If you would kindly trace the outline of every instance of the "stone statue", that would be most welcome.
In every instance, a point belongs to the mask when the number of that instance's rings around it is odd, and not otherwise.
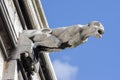
[[[24,67],[25,72],[26,72],[28,77],[31,78],[31,77],[34,73],[35,72],[39,71],[39,69],[35,67],[35,64],[39,61],[39,57],[40,53],[45,52],[54,52],[66,49],[67,48],[73,48],[81,44],[86,42],[88,40],[89,36],[93,36],[97,38],[101,38],[104,32],[104,28],[102,24],[100,22],[96,21],[93,21],[85,25],[80,25],[80,24],[67,27],[63,27],[54,29],[50,29],[48,28],[40,30],[24,30],[20,35],[17,46],[17,49],[15,53],[19,53],[12,56],[12,59],[16,59],[19,60],[19,64],[23,65],[21,67],[22,70]]]
[[[93,36],[97,38],[101,38],[104,32],[104,28],[102,24],[100,22],[96,21],[93,21],[85,25],[80,25],[80,24],[67,27],[63,27],[54,29],[49,29],[49,28],[38,30],[24,30],[20,35],[19,40],[17,45],[17,49],[15,53],[19,53],[12,56],[12,59],[16,59],[20,61],[19,62],[23,67],[25,71],[26,72],[28,77],[32,77],[30,76],[34,74],[34,72],[40,71],[34,66],[39,60],[39,53],[42,52],[54,52],[66,49],[67,48],[73,48],[81,44],[86,42],[88,40],[89,36]]]
[[[101,38],[104,32],[104,28],[102,24],[100,22],[96,21],[93,21],[85,25],[80,25],[80,24],[67,27],[63,27],[54,29],[48,29],[50,28],[39,30],[24,30],[22,34],[21,35],[31,40],[33,44],[32,47],[37,49],[41,51],[52,52],[54,52],[62,50],[68,48],[73,48],[81,44],[86,42],[88,40],[89,36],[93,36],[97,38]]]

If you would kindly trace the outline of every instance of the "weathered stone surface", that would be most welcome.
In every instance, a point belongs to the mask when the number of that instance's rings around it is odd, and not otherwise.
[[[30,30],[31,31],[27,30],[26,29],[26,34],[24,30],[24,32],[25,33],[21,34],[29,38],[30,40],[32,36],[32,40],[34,44],[34,48],[36,48],[36,47],[40,49],[43,49],[43,51],[54,52],[68,48],[72,48],[76,47],[81,44],[86,42],[90,36],[93,36],[97,38],[101,38],[103,34],[104,30],[104,28],[102,24],[100,22],[96,21],[93,21],[85,25],[74,25],[72,26],[59,28],[53,29],[51,33],[45,33],[40,30],[35,30],[37,31],[33,30],[34,31]],[[34,36],[33,34],[34,32]]]
[[[17,61],[16,60],[12,60],[8,62],[6,68],[4,72],[4,76],[3,80],[18,80],[18,76],[17,67]]]
[[[22,26],[19,18],[18,15],[17,11],[14,4],[13,0],[4,0],[6,6],[8,11],[9,17],[10,15],[10,19],[11,21],[13,26],[12,29],[15,34],[13,35],[16,36],[18,38],[19,37],[19,33],[21,33],[23,29],[22,30]]]
[[[14,55],[14,57],[15,59],[20,58],[20,53],[26,52],[31,53],[32,53],[33,46],[33,42],[25,36],[21,35],[18,41],[18,45],[16,46],[18,46],[16,52],[14,53],[18,53]],[[34,55],[29,55],[32,56]]]
[[[3,74],[2,76],[3,72],[4,66],[4,61],[1,49],[0,50],[0,80],[2,80]]]
[[[7,36],[10,35],[6,32],[5,25],[0,15],[0,35],[4,44],[5,47],[8,53],[12,48],[12,46],[10,42],[10,38]]]

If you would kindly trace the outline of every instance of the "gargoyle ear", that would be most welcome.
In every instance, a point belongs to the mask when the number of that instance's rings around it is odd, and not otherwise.
[[[99,22],[95,22],[94,25],[96,26],[100,26],[100,23]]]
[[[96,26],[100,26],[100,23],[97,21],[93,21],[89,23],[88,22],[88,26],[95,25]]]

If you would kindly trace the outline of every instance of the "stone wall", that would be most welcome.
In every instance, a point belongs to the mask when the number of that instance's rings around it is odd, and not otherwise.
[[[48,28],[49,27],[44,14],[41,4],[40,0],[1,0],[0,3],[0,36],[3,44],[1,48],[1,44],[0,47],[0,80],[26,80],[24,79],[23,78],[24,74],[27,74],[25,73],[23,66],[21,70],[20,68],[20,64],[19,63],[18,65],[19,61],[12,57],[11,59],[10,57],[16,54],[19,54],[17,50],[18,44],[18,40],[20,36],[19,35],[23,30],[34,29]],[[40,64],[36,67],[38,67],[38,71],[32,76],[33,80],[57,80],[53,69],[49,55],[49,54],[46,53],[45,55],[44,52],[41,56],[41,61],[37,62]],[[40,70],[41,69],[42,72],[40,72]],[[45,77],[45,79],[42,78]],[[8,59],[9,56],[9,61]],[[4,46],[4,50],[3,48]],[[36,66],[36,64],[34,65]],[[23,73],[22,71],[23,69]]]
[[[0,80],[2,80],[3,76],[2,76],[4,69],[4,61],[1,49],[0,50]]]

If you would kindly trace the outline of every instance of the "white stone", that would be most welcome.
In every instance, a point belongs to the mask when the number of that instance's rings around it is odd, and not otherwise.
[[[1,49],[0,50],[0,80],[2,80],[2,76],[3,78],[2,74],[3,75],[4,64],[4,61]]]
[[[47,50],[49,52],[53,52],[61,50],[67,48],[73,48],[81,44],[86,42],[88,39],[88,37],[93,36],[97,38],[101,38],[104,31],[104,27],[103,26],[100,22],[96,21],[93,21],[85,25],[80,25],[80,24],[67,27],[65,27],[53,29],[51,33],[50,32],[46,33],[47,32],[42,32],[42,30],[30,30],[22,31],[24,32],[20,35],[23,35],[27,37],[29,39],[31,37],[33,37],[34,45],[34,47],[39,46],[43,46],[48,47]],[[70,46],[62,46],[64,48],[61,48],[61,45],[64,43],[66,43],[67,41],[67,45],[72,45]]]
[[[18,76],[17,67],[17,61],[16,60],[12,60],[8,62],[7,65],[7,66],[4,72],[4,79],[2,80],[18,80]]]
[[[8,11],[8,14],[12,23],[13,27],[11,27],[11,28],[14,33],[14,37],[15,35],[18,39],[19,36],[19,33],[21,33],[23,29],[22,28],[22,27],[18,14],[14,4],[13,0],[4,0],[6,6]],[[17,40],[17,39],[16,38],[16,40]]]

